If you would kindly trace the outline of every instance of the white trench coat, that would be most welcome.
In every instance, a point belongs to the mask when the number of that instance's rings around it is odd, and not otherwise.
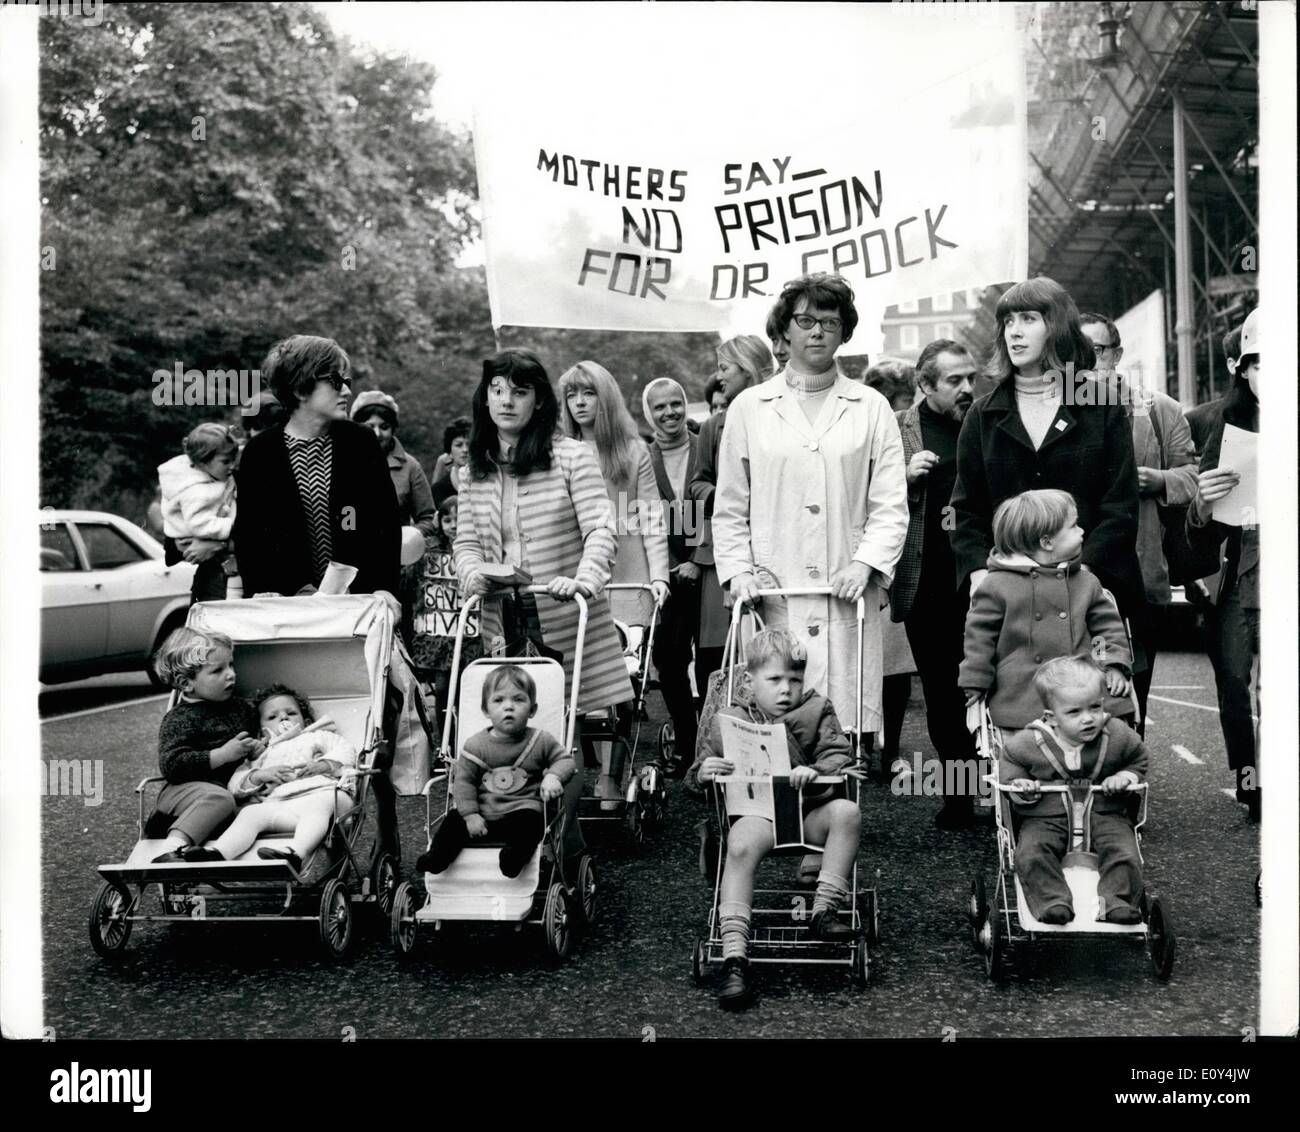
[[[811,424],[782,374],[741,393],[730,406],[721,445],[712,527],[718,575],[724,584],[743,572],[759,570],[760,585],[773,585],[761,572],[771,573],[780,588],[826,586],[836,572],[854,561],[873,567],[891,585],[909,524],[901,433],[888,402],[879,392],[840,376]],[[807,643],[809,655],[805,686],[827,694],[846,730],[856,726],[857,644],[855,604],[831,598],[798,597],[779,602],[767,599],[761,611],[767,626],[788,625]],[[881,611],[888,594],[873,582],[864,596],[866,609],[862,707],[863,732],[881,729]]]

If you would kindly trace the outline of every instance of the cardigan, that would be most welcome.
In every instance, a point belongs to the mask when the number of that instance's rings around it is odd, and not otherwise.
[[[700,507],[690,498],[689,488],[699,462],[700,438],[688,432],[685,478],[681,497],[675,493],[669,479],[662,450],[657,442],[652,442],[649,446],[656,484],[661,498],[668,506],[668,546],[670,567],[675,567],[686,561],[698,562],[704,531]]]
[[[246,597],[268,592],[291,596],[313,581],[311,541],[281,426],[255,436],[246,444],[236,476],[240,503],[232,532]],[[399,592],[400,526],[397,501],[386,460],[372,431],[347,420],[332,420],[328,426],[332,447],[329,501],[333,560],[357,567],[358,574],[351,586],[351,593]]]
[[[609,606],[601,592],[610,578],[616,550],[614,514],[596,457],[583,443],[561,436],[553,441],[551,468],[516,477],[517,514],[534,585],[545,585],[558,576],[572,577],[590,590],[579,699],[581,713],[632,699],[632,690]],[[504,471],[498,467],[482,479],[473,479],[469,468],[461,469],[457,535],[454,546],[455,570],[462,587],[483,562],[504,562],[501,503]],[[545,644],[563,653],[567,682],[571,685],[579,616],[575,602],[561,603],[540,595],[537,599],[538,616]],[[499,603],[491,600],[484,603],[481,633],[487,646],[502,633]]]

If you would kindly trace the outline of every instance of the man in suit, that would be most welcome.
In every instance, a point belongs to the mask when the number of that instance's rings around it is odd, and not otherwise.
[[[686,490],[696,471],[700,438],[687,427],[685,393],[679,383],[666,377],[651,382],[643,392],[643,415],[655,434],[649,446],[657,485],[669,517],[668,539],[671,595],[661,612],[652,647],[652,660],[658,673],[661,693],[673,722],[677,757],[667,770],[679,778],[694,760],[697,724],[688,671],[699,629],[701,566],[695,557],[701,554],[702,516],[697,519],[697,509]]]
[[[964,418],[973,401],[978,368],[967,348],[951,339],[939,339],[927,345],[916,362],[917,382],[924,399],[896,414],[903,440],[910,523],[891,593],[891,620],[904,624],[925,697],[929,735],[939,757],[946,765],[945,786],[974,783],[975,742],[965,726],[965,700],[956,680],[963,653],[963,639],[968,593],[954,589],[955,561],[949,538],[953,515],[948,505],[956,474],[957,438]],[[969,827],[973,817],[973,796],[968,793],[948,793],[935,820],[941,830]],[[954,773],[963,762],[972,770],[965,776]],[[895,773],[910,769],[905,761],[895,764]]]

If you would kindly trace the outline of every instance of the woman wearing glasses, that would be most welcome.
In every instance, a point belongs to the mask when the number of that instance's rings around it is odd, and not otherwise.
[[[278,400],[290,410],[287,422],[251,438],[242,454],[237,477],[240,504],[232,534],[246,596],[267,593],[290,595],[315,592],[331,560],[357,567],[351,593],[397,592],[399,583],[400,529],[397,500],[383,453],[370,429],[347,420],[351,366],[348,356],[333,339],[297,334],[274,345],[262,365],[262,373]]]
[[[797,597],[763,603],[767,626],[789,625],[809,647],[805,686],[828,695],[846,728],[857,720],[856,601],[865,598],[867,624],[863,679],[862,724],[865,733],[881,730],[881,609],[909,526],[901,435],[889,404],[879,393],[841,376],[834,361],[837,349],[850,339],[858,321],[851,288],[841,277],[815,273],[786,285],[773,311],[773,322],[789,341],[790,353],[785,369],[770,380],[742,392],[730,405],[721,446],[712,526],[717,573],[737,600],[748,600],[759,587],[831,587],[834,597]]]

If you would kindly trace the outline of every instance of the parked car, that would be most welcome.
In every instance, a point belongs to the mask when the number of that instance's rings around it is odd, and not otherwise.
[[[40,514],[41,631],[39,680],[46,683],[65,682],[103,673],[143,668],[157,685],[149,660],[167,633],[185,622],[195,567],[187,562],[167,567],[162,546],[141,528],[120,517],[102,512],[45,509]]]

